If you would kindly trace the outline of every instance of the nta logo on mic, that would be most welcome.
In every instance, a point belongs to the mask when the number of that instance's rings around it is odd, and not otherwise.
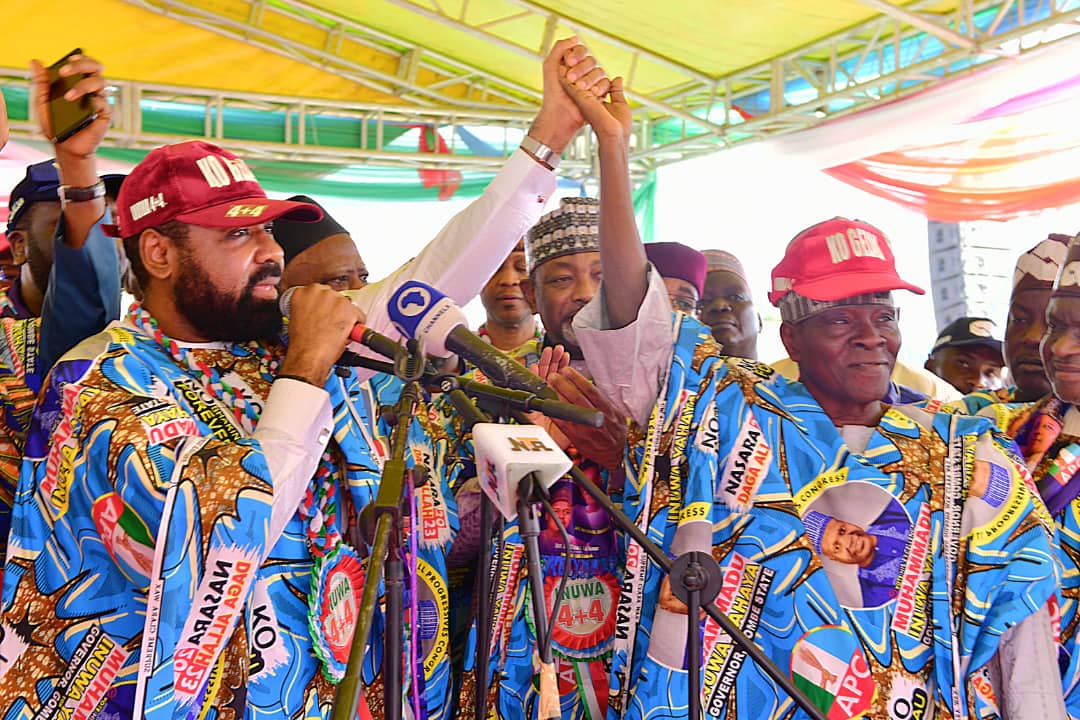
[[[529,452],[534,452],[553,451],[554,449],[546,445],[542,439],[530,437],[507,437],[512,451],[518,452],[522,451]]]

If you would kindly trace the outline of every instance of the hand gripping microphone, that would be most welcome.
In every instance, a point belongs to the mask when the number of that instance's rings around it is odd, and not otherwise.
[[[363,324],[357,323],[350,333],[351,342],[346,352],[355,352],[360,351],[356,344],[362,345],[385,357],[392,359],[396,361],[406,353],[405,348],[398,342],[386,336],[382,335]],[[279,301],[279,306],[283,316],[288,319],[291,311],[291,298],[297,287],[291,287],[283,292]],[[343,291],[341,293],[355,303],[352,291]],[[340,362],[337,364],[348,365],[348,362]]]
[[[440,357],[455,353],[475,365],[495,385],[529,392],[555,401],[559,397],[542,379],[527,370],[523,365],[468,330],[463,312],[453,301],[431,286],[411,279],[403,284],[392,294],[388,304],[388,314],[395,327],[405,336],[422,340],[427,353]]]

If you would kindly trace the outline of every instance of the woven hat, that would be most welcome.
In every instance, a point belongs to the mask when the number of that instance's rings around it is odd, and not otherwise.
[[[707,262],[707,273],[718,271],[724,271],[732,273],[740,277],[749,288],[749,282],[744,267],[737,257],[731,253],[723,250],[715,249],[702,250]]]
[[[535,268],[547,261],[560,256],[585,252],[599,252],[598,221],[599,201],[593,198],[572,197],[560,199],[560,207],[544,215],[526,234],[525,243],[527,270],[531,274]]]
[[[811,510],[803,517],[803,521],[807,535],[810,539],[816,551],[820,554],[822,540],[825,528],[834,518],[826,514]]]
[[[1018,257],[1014,272],[1013,281],[1013,292],[1035,289],[1044,289],[1051,288],[1066,254],[1072,237],[1064,234],[1052,233],[1045,239]]]

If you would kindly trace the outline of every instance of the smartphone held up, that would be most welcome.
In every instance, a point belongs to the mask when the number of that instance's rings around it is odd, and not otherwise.
[[[48,109],[55,142],[62,143],[93,122],[98,117],[92,106],[91,98],[85,95],[73,101],[66,100],[64,95],[86,76],[82,74],[61,76],[59,71],[73,56],[82,54],[82,48],[76,48],[59,60],[48,67],[49,80]]]

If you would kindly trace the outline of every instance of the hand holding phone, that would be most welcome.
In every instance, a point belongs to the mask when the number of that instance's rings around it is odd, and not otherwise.
[[[77,48],[46,69],[38,60],[31,61],[33,99],[42,132],[61,150],[84,156],[93,154],[103,138],[110,122],[112,111],[105,95],[105,83],[102,64],[83,54],[81,49]]]
[[[89,96],[83,95],[71,101],[65,97],[86,75],[61,75],[60,71],[72,58],[83,55],[81,48],[77,48],[48,67],[49,83],[48,112],[55,143],[62,143],[97,119]]]

